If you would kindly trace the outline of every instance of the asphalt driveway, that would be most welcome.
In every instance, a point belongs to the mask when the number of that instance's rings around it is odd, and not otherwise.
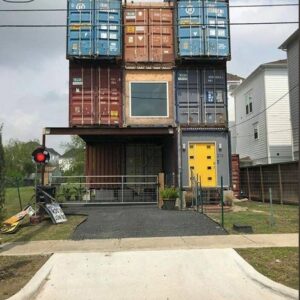
[[[220,226],[204,215],[193,211],[170,211],[158,209],[156,206],[122,206],[106,207],[102,206],[100,207],[66,208],[63,210],[68,213],[83,213],[88,215],[87,221],[79,225],[73,234],[72,238],[76,240],[87,239],[100,239],[150,237],[188,236],[219,235],[227,234]]]

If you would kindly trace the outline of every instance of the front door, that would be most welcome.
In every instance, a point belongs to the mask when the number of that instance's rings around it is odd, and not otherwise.
[[[189,158],[189,171],[190,179],[192,174],[196,177],[198,174],[199,182],[201,178],[201,187],[216,187],[217,183],[216,168],[216,148],[215,143],[190,143],[189,146],[188,156]]]

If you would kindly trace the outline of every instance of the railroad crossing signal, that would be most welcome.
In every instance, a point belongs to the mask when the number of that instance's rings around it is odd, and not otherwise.
[[[32,159],[35,163],[40,164],[47,164],[50,160],[50,154],[46,148],[44,147],[39,147],[33,151],[32,155]]]

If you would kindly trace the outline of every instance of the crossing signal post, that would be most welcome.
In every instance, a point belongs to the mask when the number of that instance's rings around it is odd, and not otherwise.
[[[38,170],[38,166],[40,166],[43,168],[50,160],[50,154],[48,150],[43,146],[41,146],[37,148],[32,152],[32,159],[33,161],[36,165],[35,184],[35,190],[36,194],[38,190],[37,188],[38,184],[37,182]],[[42,172],[41,176],[44,177],[44,172]],[[42,177],[42,182],[43,182],[43,178]]]

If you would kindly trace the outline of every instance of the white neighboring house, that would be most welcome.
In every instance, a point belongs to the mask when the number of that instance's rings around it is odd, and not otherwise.
[[[267,164],[292,161],[292,148],[291,129],[288,80],[287,60],[281,60],[261,65],[236,88],[233,92],[235,100],[236,138],[236,149],[241,158],[241,162],[245,161],[248,164]]]
[[[47,148],[48,151],[50,155],[50,159],[49,163],[52,165],[57,165],[59,164],[59,160],[61,156],[57,151],[52,148]]]
[[[236,88],[241,84],[244,79],[244,78],[228,73],[227,76],[227,80],[228,100],[228,123],[231,135],[231,152],[232,154],[236,154],[236,133],[235,126],[233,126],[235,123],[235,107],[234,98],[232,94],[235,88]]]
[[[73,160],[74,158],[74,154],[73,150],[71,150],[66,152],[60,157],[59,162],[59,168],[64,172],[69,171],[71,169]]]
[[[292,126],[293,150],[293,160],[299,160],[299,37],[300,33],[299,29],[293,33],[279,48],[283,50],[287,51],[288,63],[288,75],[289,81],[290,99],[291,121]]]

